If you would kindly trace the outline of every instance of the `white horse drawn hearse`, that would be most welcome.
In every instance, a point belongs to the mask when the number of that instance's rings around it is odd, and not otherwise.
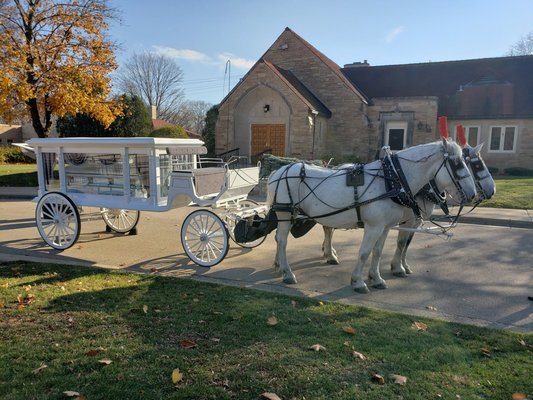
[[[239,220],[263,217],[267,208],[247,199],[248,194],[259,181],[259,166],[232,169],[231,160],[226,163],[217,160],[201,158],[207,151],[201,140],[193,139],[141,138],[62,138],[32,139],[26,143],[35,151],[37,163],[39,184],[36,211],[36,222],[39,233],[45,242],[55,249],[64,250],[76,243],[80,234],[80,210],[84,207],[98,207],[108,229],[118,233],[135,233],[141,211],[163,212],[174,208],[194,205],[213,208],[217,213],[204,208],[193,210],[183,221],[181,231],[181,242],[188,257],[198,265],[211,267],[222,261],[228,252],[230,236],[234,241],[233,229]],[[264,237],[252,242],[238,244],[244,247],[254,247],[264,241]]]

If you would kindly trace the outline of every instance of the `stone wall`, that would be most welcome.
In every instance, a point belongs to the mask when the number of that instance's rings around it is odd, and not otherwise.
[[[372,132],[368,128],[365,116],[366,110],[365,101],[356,93],[352,87],[334,71],[339,68],[330,60],[290,30],[285,30],[264,55],[265,59],[280,67],[291,71],[315,96],[321,100],[332,113],[331,118],[327,120],[327,126],[324,133],[324,153],[340,155],[351,155],[356,154],[363,160],[369,159],[369,144],[372,140]]]

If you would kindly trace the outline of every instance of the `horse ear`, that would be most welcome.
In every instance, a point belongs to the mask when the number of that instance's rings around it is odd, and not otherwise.
[[[460,124],[456,126],[457,134],[457,140],[461,147],[465,147],[467,145],[467,141],[465,133],[464,126],[461,124]]]
[[[440,116],[438,119],[439,128],[440,136],[444,139],[448,139],[449,135],[448,136],[447,117],[445,116]]]
[[[482,148],[484,144],[483,142],[481,143],[475,147],[473,151],[474,151],[474,153],[479,155]]]

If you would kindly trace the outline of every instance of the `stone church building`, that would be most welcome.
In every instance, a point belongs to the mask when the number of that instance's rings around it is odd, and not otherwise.
[[[533,167],[533,56],[510,57],[386,66],[370,66],[366,61],[345,65],[343,69],[290,29],[286,28],[278,38],[220,104],[216,130],[216,154],[232,151],[251,159],[264,152],[303,159],[356,158],[363,162],[371,161],[384,144],[396,150],[438,139],[437,117],[443,115],[448,116],[449,130],[453,138],[456,125],[460,123],[465,126],[470,144],[485,143],[482,154],[489,166],[501,169],[514,166]]]

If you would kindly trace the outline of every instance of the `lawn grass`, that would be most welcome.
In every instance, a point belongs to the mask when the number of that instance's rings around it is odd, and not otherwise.
[[[533,209],[533,177],[506,177],[495,177],[496,189],[496,193],[490,200],[486,200],[481,203],[480,207],[504,208],[527,209]]]
[[[332,303],[161,276],[129,274],[85,267],[16,262],[0,264],[0,399],[64,399],[63,391],[75,391],[89,399],[257,399],[265,392],[273,392],[283,399],[511,399],[514,392],[533,395],[533,335],[518,334]],[[177,367],[184,376],[175,386],[170,376]],[[391,373],[408,377],[405,385],[394,384]],[[427,324],[427,330],[414,330],[413,322]],[[317,343],[326,349],[317,353],[309,348]],[[383,385],[370,377],[376,373],[384,377]],[[366,356],[365,360],[354,357],[354,350]],[[344,331],[351,326],[355,334]]]
[[[0,164],[0,187],[7,187],[12,186],[17,187],[34,187],[38,186],[37,169],[36,164]]]

